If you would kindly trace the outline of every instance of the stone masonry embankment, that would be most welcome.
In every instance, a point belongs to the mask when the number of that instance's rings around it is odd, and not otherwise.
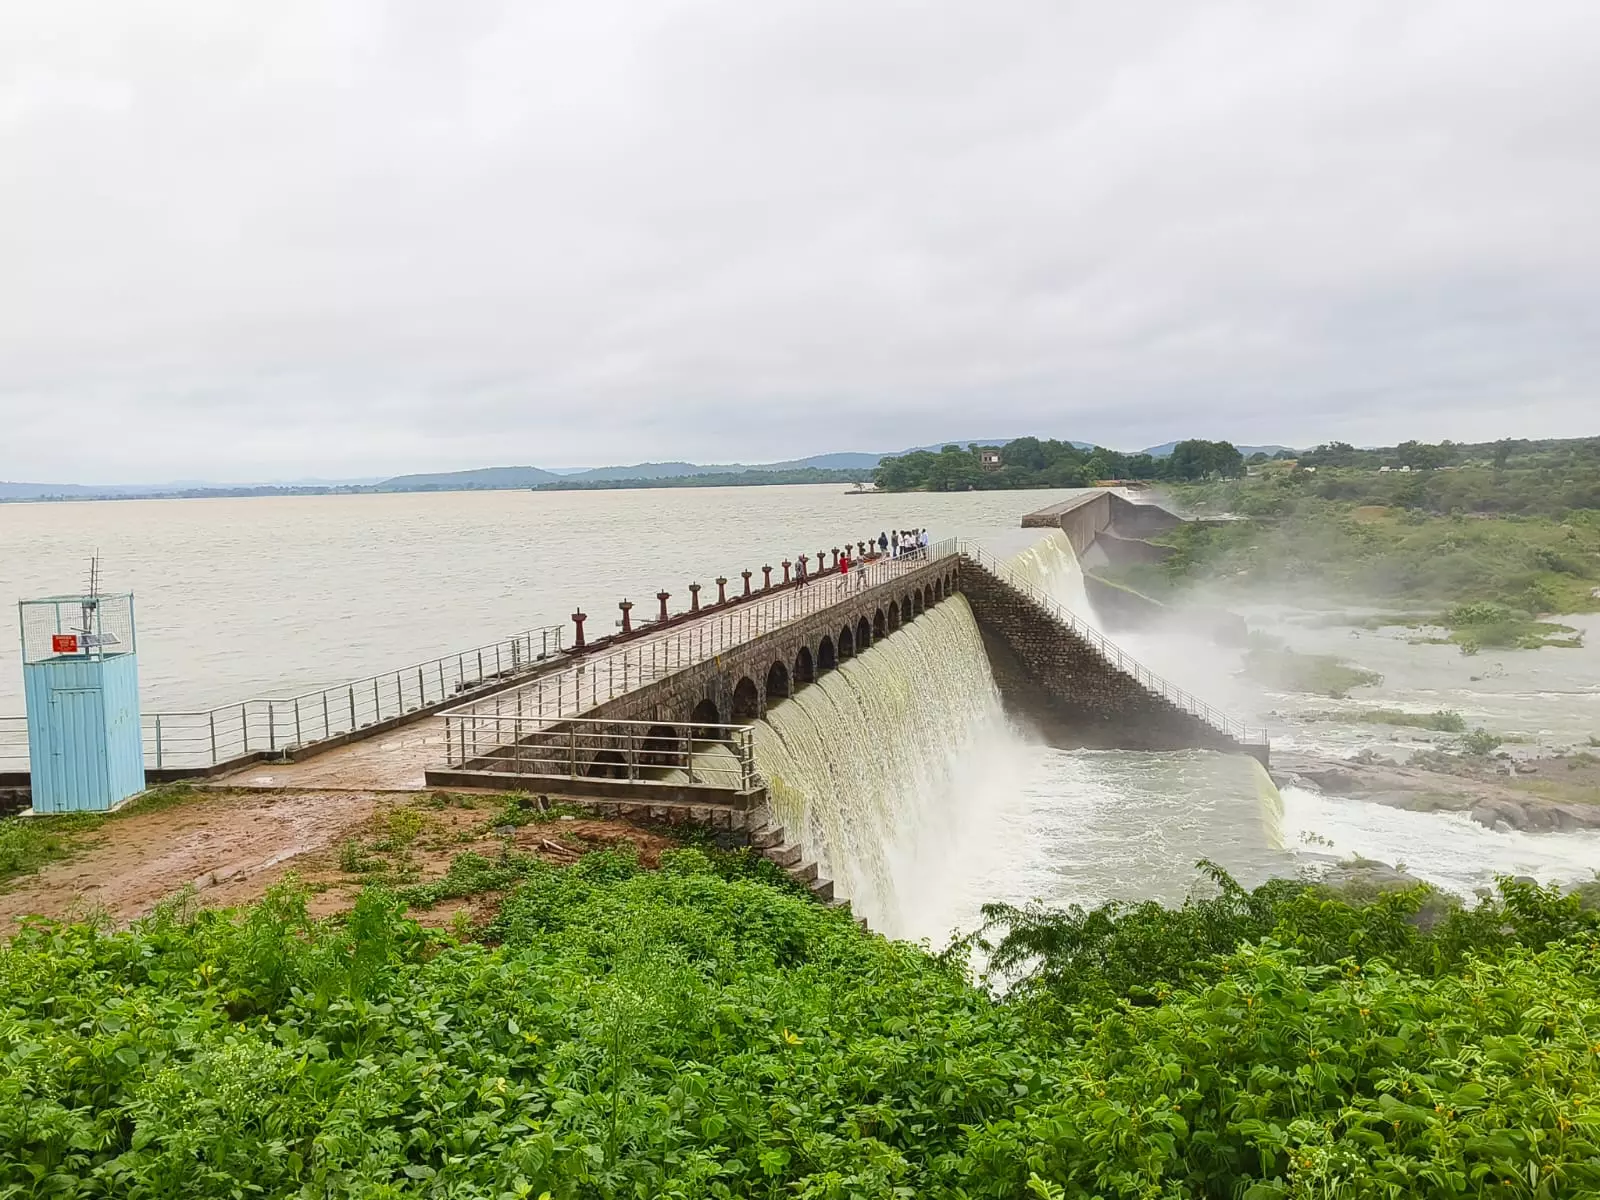
[[[958,588],[965,595],[976,618],[997,684],[1009,708],[1033,723],[1056,744],[1127,749],[1164,750],[1200,748],[1249,753],[1265,761],[1265,745],[1244,744],[1152,690],[1107,660],[1095,645],[1022,590],[1005,581],[971,559],[962,558]]]

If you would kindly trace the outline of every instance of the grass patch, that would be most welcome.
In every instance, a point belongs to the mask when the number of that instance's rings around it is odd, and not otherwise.
[[[105,815],[93,813],[70,813],[57,816],[0,818],[0,889],[14,879],[34,873],[50,863],[71,857],[76,850],[75,840],[79,835],[99,829],[107,819]]]
[[[1247,652],[1244,659],[1244,674],[1259,683],[1278,690],[1322,695],[1337,699],[1345,698],[1352,689],[1382,683],[1382,675],[1350,664],[1332,655],[1301,654],[1288,649],[1259,647]]]
[[[1340,719],[1369,724],[1377,724],[1424,729],[1438,732],[1463,733],[1467,728],[1465,719],[1459,712],[1452,710],[1439,710],[1429,713],[1412,713],[1399,710],[1378,708],[1363,710],[1355,715],[1329,714]]]

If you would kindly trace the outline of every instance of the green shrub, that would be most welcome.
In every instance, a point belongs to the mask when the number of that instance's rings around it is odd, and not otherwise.
[[[1497,749],[1505,742],[1503,737],[1485,729],[1479,728],[1463,736],[1461,740],[1461,747],[1465,753],[1477,756],[1487,756]]]
[[[710,853],[684,851],[659,872],[641,872],[622,854],[592,856],[574,869],[532,866],[504,899],[493,947],[422,932],[391,893],[369,887],[346,918],[316,922],[291,880],[242,912],[193,911],[178,903],[125,931],[36,921],[0,949],[0,1196],[632,1198],[1083,1197],[1586,1195],[1600,1186],[1600,1084],[1594,1031],[1600,1028],[1600,916],[1546,889],[1507,883],[1476,911],[1450,909],[1425,929],[1423,888],[1358,905],[1293,880],[1248,891],[1212,870],[1214,894],[1172,911],[1145,905],[1074,914],[1005,998],[969,984],[958,947],[943,957],[859,931],[847,915],[746,878],[722,879]],[[1008,931],[997,914],[985,934],[1003,954]],[[1044,937],[1048,917],[1041,909],[1027,937]]]

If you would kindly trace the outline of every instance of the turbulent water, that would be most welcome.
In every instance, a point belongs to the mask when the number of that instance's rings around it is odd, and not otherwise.
[[[1060,529],[1042,532],[1038,539],[1012,557],[1007,565],[1025,580],[1073,614],[1093,623],[1094,613],[1087,593],[1083,569],[1068,537]]]
[[[1212,859],[1247,884],[1322,866],[1351,855],[1402,863],[1413,873],[1465,897],[1503,872],[1557,880],[1584,878],[1600,863],[1600,835],[1495,832],[1458,815],[1414,813],[1288,787],[1281,795],[1259,763],[1245,755],[1062,750],[1040,744],[1007,722],[969,608],[958,596],[772,709],[757,730],[758,765],[770,781],[779,815],[863,916],[885,933],[942,943],[954,930],[974,928],[987,901],[1097,904],[1109,898],[1181,902],[1195,883],[1197,859]],[[1095,624],[1079,564],[1065,535],[1052,531],[1033,538],[1008,561],[1013,570],[1075,614]],[[1133,649],[1207,695],[1245,696],[1224,657],[1187,638],[1138,640]]]
[[[982,817],[983,797],[997,781],[984,776],[991,767],[1010,776],[1029,750],[1006,721],[970,607],[959,595],[939,605],[772,709],[756,729],[756,763],[769,782],[775,811],[859,911],[885,932],[903,935],[942,933],[940,917],[927,911],[948,881],[940,878],[942,849],[959,843],[964,827]]]

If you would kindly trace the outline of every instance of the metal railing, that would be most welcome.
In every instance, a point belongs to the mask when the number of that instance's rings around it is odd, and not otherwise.
[[[853,567],[844,577],[833,571],[811,578],[805,585],[755,593],[750,599],[706,610],[699,621],[642,636],[613,650],[593,655],[574,665],[488,697],[447,710],[445,716],[480,716],[551,723],[579,715],[618,697],[850,599],[854,594],[895,580],[957,553],[958,541],[950,539],[898,559],[879,558]]]
[[[1269,745],[1267,731],[1263,728],[1251,728],[1243,721],[1205,703],[1187,691],[1174,685],[1123,651],[1086,621],[1063,606],[977,543],[961,538],[958,553],[969,558],[1008,585],[1020,591],[1087,642],[1107,664],[1131,677],[1142,686],[1242,744]]]
[[[291,696],[254,698],[202,711],[144,713],[140,721],[146,769],[191,769],[211,767],[257,753],[274,754],[303,748],[433,706],[494,682],[513,679],[565,650],[563,626],[549,626],[524,631],[507,638],[354,681]],[[0,717],[0,770],[28,770],[26,717]]]
[[[697,724],[687,729],[655,722],[576,717],[553,725],[539,720],[482,714],[446,715],[447,765],[458,770],[541,779],[607,778],[659,785],[692,784],[746,793],[757,786],[751,725]]]

